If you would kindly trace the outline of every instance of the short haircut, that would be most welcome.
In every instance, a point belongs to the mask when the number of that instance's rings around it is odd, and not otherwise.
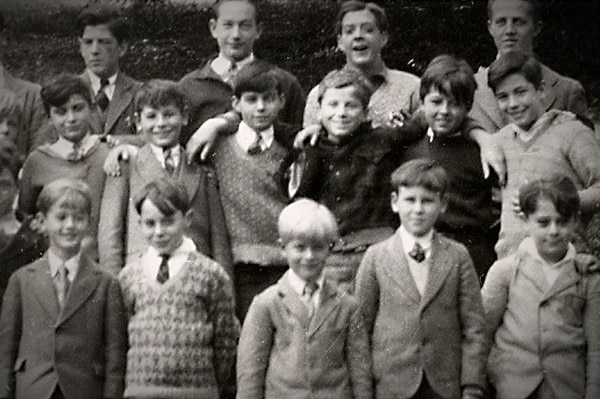
[[[260,61],[256,61],[242,67],[238,72],[233,80],[233,93],[235,97],[240,98],[244,92],[250,92],[265,93],[274,90],[276,90],[278,94],[282,94],[283,91],[281,83],[275,71],[275,67],[267,62]]]
[[[542,21],[542,8],[540,0],[521,0],[524,2],[529,3],[532,17],[536,23]],[[492,12],[492,4],[496,1],[503,1],[501,0],[488,0],[487,7],[488,19],[491,21],[493,17]]]
[[[531,181],[520,187],[519,194],[519,204],[522,211],[527,217],[536,212],[540,199],[545,199],[551,202],[554,206],[559,215],[567,219],[577,216],[580,206],[580,198],[576,187],[572,180],[566,176],[562,175],[553,175],[548,177]]]
[[[284,245],[294,239],[302,238],[312,242],[332,244],[339,236],[338,226],[334,215],[327,207],[311,199],[301,198],[285,207],[280,214],[278,220],[278,230],[280,241]]]
[[[398,192],[401,187],[421,187],[432,192],[439,193],[442,197],[446,195],[449,185],[449,179],[447,174],[443,167],[433,160],[425,158],[420,158],[406,162],[395,170],[392,174],[390,179],[392,188],[392,192]]]
[[[89,86],[80,77],[73,74],[63,73],[52,77],[49,82],[43,85],[40,93],[46,111],[49,115],[51,107],[61,107],[65,105],[73,95],[81,95],[90,107],[92,104],[92,100]]]
[[[211,8],[212,12],[212,16],[215,20],[219,18],[220,8],[223,3],[226,3],[232,1],[242,1],[252,5],[255,11],[255,23],[259,23],[259,12],[258,7],[259,9],[257,2],[254,0],[216,0],[213,4]]]
[[[477,85],[471,68],[467,62],[463,59],[457,58],[451,55],[441,55],[436,57],[430,62],[421,79],[420,88],[420,97],[422,102],[426,95],[433,89],[453,99],[460,105],[465,106],[470,109],[473,103],[473,98]]]
[[[516,74],[522,75],[527,81],[533,84],[535,88],[539,90],[542,85],[542,71],[540,63],[533,57],[520,51],[512,51],[503,54],[490,65],[488,73],[488,84],[491,89],[495,93],[502,82],[511,75]]]
[[[171,216],[180,210],[184,215],[190,210],[190,200],[185,188],[181,183],[165,178],[160,178],[150,182],[138,192],[134,195],[134,205],[137,212],[140,216],[143,203],[148,200],[166,216]]]
[[[355,96],[361,103],[364,109],[368,108],[370,99],[374,91],[374,87],[362,73],[351,67],[346,67],[342,69],[331,71],[323,78],[318,87],[318,101],[320,105],[326,91],[333,88],[338,89],[349,87],[353,87],[355,90]]]
[[[114,36],[118,43],[122,43],[128,41],[130,37],[130,31],[129,26],[126,20],[122,18],[119,12],[116,8],[107,6],[101,6],[99,7],[93,7],[85,10],[80,13],[77,19],[79,36],[82,37],[85,29],[88,26],[106,25],[113,36]]]
[[[59,178],[45,185],[39,195],[36,204],[39,212],[46,215],[52,206],[56,205],[61,208],[72,209],[85,212],[89,216],[91,215],[92,205],[92,198],[90,188],[84,181],[71,178]]]
[[[7,117],[13,117],[17,122],[21,120],[22,110],[21,105],[16,95],[13,91],[8,89],[0,88],[0,119]]]
[[[344,17],[347,13],[367,10],[373,14],[378,28],[381,32],[388,32],[389,24],[385,10],[379,5],[373,2],[367,2],[356,0],[350,0],[348,1],[344,1],[341,5],[336,18],[336,22],[335,31],[336,35],[340,35],[342,32],[342,25]]]
[[[146,106],[156,109],[167,106],[174,106],[178,108],[181,113],[185,113],[187,109],[188,99],[176,82],[168,80],[154,79],[145,83],[137,92],[134,98],[134,109],[136,113],[140,113],[145,106]]]

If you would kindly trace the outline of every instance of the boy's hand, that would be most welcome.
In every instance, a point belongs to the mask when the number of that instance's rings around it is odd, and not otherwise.
[[[189,163],[192,163],[199,151],[201,160],[206,160],[214,143],[218,136],[220,130],[227,126],[227,122],[222,118],[210,118],[202,124],[193,134],[187,143],[186,148]]]
[[[506,171],[505,158],[502,151],[492,138],[491,135],[484,130],[480,129],[474,129],[470,132],[477,135],[476,141],[478,142],[480,149],[481,161],[485,179],[488,178],[490,174],[490,167],[496,172],[500,186],[504,186],[506,182]]]
[[[138,150],[136,146],[125,144],[121,144],[112,149],[108,154],[105,160],[103,167],[105,173],[110,176],[121,176],[120,160],[127,161],[132,157],[136,155]]]
[[[519,195],[520,194],[516,194],[511,200],[511,204],[513,211],[517,216],[518,217],[525,220],[525,216],[520,206]]]
[[[310,138],[309,146],[315,146],[318,140],[322,127],[320,124],[316,124],[308,126],[297,133],[294,142],[294,148],[301,150],[305,148],[306,140]]]
[[[109,147],[115,147],[121,144],[120,140],[116,137],[113,135],[109,135],[111,134],[103,136],[102,141],[106,142]]]
[[[462,399],[480,399],[484,398],[484,393],[482,389],[477,386],[468,385],[463,388],[462,395]]]
[[[411,119],[413,117],[412,116],[408,111],[404,110],[400,110],[400,112],[392,111],[390,112],[389,119],[388,123],[390,127],[402,128],[404,126],[404,122]]]

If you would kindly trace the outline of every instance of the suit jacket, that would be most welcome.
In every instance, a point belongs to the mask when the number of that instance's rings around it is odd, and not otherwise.
[[[255,297],[245,318],[238,347],[237,376],[238,380],[237,399],[254,398],[277,399],[281,398],[296,399],[355,399],[372,398],[371,364],[368,338],[356,301],[347,294],[339,291],[326,280],[321,289],[320,303],[313,316],[309,319],[308,310],[290,284],[287,272],[277,283]]]
[[[485,387],[484,373],[486,361],[484,330],[484,316],[478,280],[471,260],[464,246],[439,234],[434,234],[429,260],[430,270],[423,298],[419,293],[409,270],[400,235],[396,233],[388,239],[369,248],[365,254],[356,276],[356,295],[359,301],[371,339],[375,395],[378,399],[393,398],[411,398],[419,387],[424,376],[439,396],[446,398],[461,398],[461,388],[468,386]]]
[[[587,118],[589,115],[585,93],[583,88],[579,82],[575,80],[561,75],[546,66],[542,64],[542,75],[544,86],[544,91],[542,100],[544,107],[544,111],[551,109],[565,110]],[[497,101],[491,89],[488,85],[488,72],[489,68],[480,68],[475,75],[478,87],[474,95],[474,101],[470,116],[480,123],[484,129],[489,132],[494,133],[504,127],[507,123],[498,106]]]
[[[95,134],[104,136],[110,135],[127,136],[119,138],[123,141],[139,144],[143,141],[139,136],[135,135],[133,101],[136,92],[141,87],[141,83],[128,76],[122,72],[118,72],[115,84],[115,88],[112,99],[104,113],[95,106],[92,115],[92,126]],[[51,124],[47,123],[38,131],[36,146],[46,143],[52,143],[58,139],[57,133]],[[94,99],[95,95],[91,88],[91,84],[88,73],[84,72],[79,76],[89,85],[91,98]]]
[[[4,89],[14,92],[21,105],[22,111],[20,127],[16,142],[18,148],[22,154],[26,155],[34,148],[37,141],[37,132],[46,120],[46,115],[40,93],[41,87],[37,84],[17,78],[4,69],[4,76],[5,84]]]
[[[177,169],[172,176],[163,168],[152,151],[148,143],[138,151],[138,155],[127,164],[123,163],[121,166],[123,173],[118,177],[107,176],[101,207],[98,237],[98,244],[100,256],[100,264],[116,276],[125,264],[133,261],[146,250],[147,246],[138,222],[138,215],[133,202],[136,193],[153,180],[163,177],[174,178],[185,187],[191,202],[192,222],[186,232],[187,236],[193,240],[199,252],[211,257],[221,264],[232,278],[231,266],[232,262],[231,251],[223,212],[217,187],[214,171],[206,166],[195,163],[188,164],[185,152],[182,147],[180,162]]]
[[[49,398],[58,384],[67,399],[121,397],[123,392],[127,344],[126,319],[118,280],[102,270],[88,258],[82,255],[77,275],[71,286],[62,311],[59,307],[50,273],[49,263],[46,256],[17,271],[11,277],[4,299],[0,321],[0,398],[13,397],[17,399]]]

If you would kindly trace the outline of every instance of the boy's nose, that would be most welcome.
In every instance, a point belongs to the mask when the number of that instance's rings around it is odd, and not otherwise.
[[[231,29],[230,32],[230,34],[231,36],[236,38],[240,36],[240,26],[236,24],[234,24]]]
[[[8,135],[9,129],[9,125],[7,121],[5,120],[0,120],[0,135]]]
[[[518,101],[517,101],[515,96],[511,95],[509,95],[508,98],[508,104],[509,108],[513,108],[517,106],[518,106]]]
[[[257,107],[257,108],[261,110],[265,108],[265,103],[263,99],[258,99],[256,103]]]
[[[439,111],[444,114],[448,113],[448,102],[444,100],[440,106]]]
[[[515,25],[510,19],[508,21],[507,19],[506,27],[505,29],[506,33],[514,33],[516,32]]]

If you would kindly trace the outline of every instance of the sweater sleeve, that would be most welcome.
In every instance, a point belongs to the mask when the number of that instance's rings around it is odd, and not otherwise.
[[[568,159],[584,188],[579,191],[582,212],[587,215],[600,211],[600,145],[595,138],[591,130],[584,128],[576,135],[572,141],[567,155]]]

